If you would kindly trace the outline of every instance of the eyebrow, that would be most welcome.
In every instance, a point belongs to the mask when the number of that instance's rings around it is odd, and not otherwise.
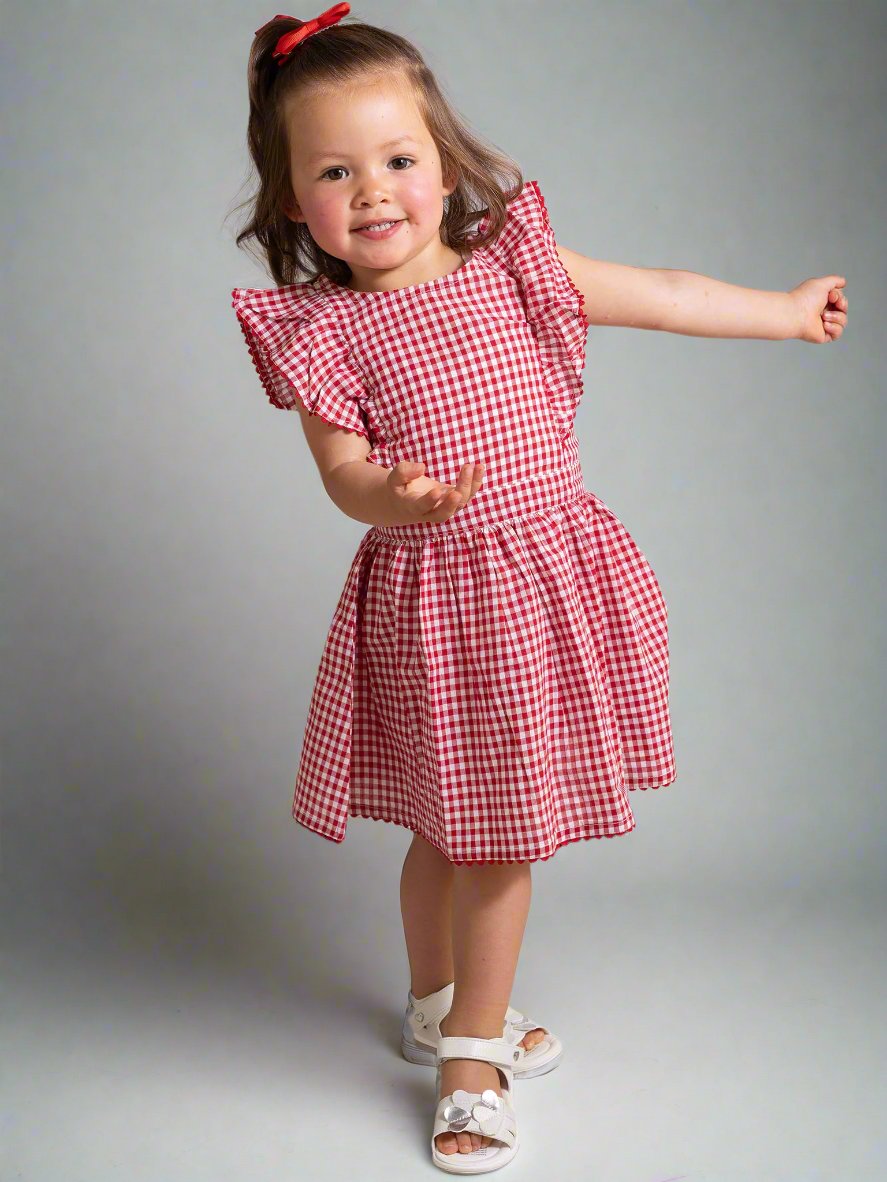
[[[409,142],[418,145],[419,142],[408,135],[403,135],[379,145],[380,150],[388,149],[396,146],[402,143]],[[315,154],[308,158],[307,163],[312,164],[327,158],[347,158],[347,154],[333,151]]]

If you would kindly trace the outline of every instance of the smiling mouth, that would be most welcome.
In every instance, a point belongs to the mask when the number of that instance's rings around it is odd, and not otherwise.
[[[377,227],[380,229],[390,228],[391,226],[405,219],[387,219],[387,220],[372,222],[354,228],[352,232],[356,232],[360,230],[373,229]]]

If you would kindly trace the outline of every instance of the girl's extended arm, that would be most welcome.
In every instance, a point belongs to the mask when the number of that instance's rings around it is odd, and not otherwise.
[[[558,254],[568,274],[583,296],[588,324],[646,328],[694,336],[777,340],[798,339],[819,344],[840,337],[847,320],[847,297],[839,290],[846,282],[844,277],[835,275],[807,280],[789,292],[767,291],[745,288],[689,271],[637,267],[591,259],[559,245]]]

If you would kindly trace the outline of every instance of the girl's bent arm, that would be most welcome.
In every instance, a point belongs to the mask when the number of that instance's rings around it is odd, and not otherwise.
[[[473,497],[483,482],[484,462],[462,464],[455,486],[440,482],[424,473],[424,461],[402,461],[390,469],[366,461],[372,449],[368,439],[358,431],[345,429],[310,413],[304,403],[298,402],[295,407],[299,412],[305,436],[328,495],[342,512],[353,519],[369,525],[394,526],[420,521],[436,522],[448,519]]]
[[[297,406],[305,437],[328,495],[341,511],[355,520],[372,525],[401,524],[394,520],[390,495],[387,486],[388,469],[366,462],[366,456],[372,451],[369,441],[357,432],[349,431],[309,413],[302,404]]]
[[[688,271],[637,267],[591,259],[558,245],[558,254],[569,276],[584,298],[585,318],[589,324],[644,328],[696,336],[729,338],[792,339],[798,337],[798,308],[789,293],[748,289]]]
[[[361,459],[352,459],[339,464],[324,476],[324,485],[329,496],[341,511],[353,519],[369,525],[398,525],[403,523],[403,518],[397,517],[388,485],[388,477],[391,470]]]

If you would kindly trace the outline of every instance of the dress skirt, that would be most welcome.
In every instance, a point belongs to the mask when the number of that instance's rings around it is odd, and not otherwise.
[[[334,841],[343,841],[349,815],[389,821],[419,834],[455,864],[546,860],[566,842],[624,834],[636,827],[627,792],[665,786],[676,778],[668,704],[669,665],[666,605],[655,572],[622,523],[595,493],[584,490],[560,505],[478,526],[429,533],[425,527],[374,527],[365,535],[351,565],[325,647],[309,711],[292,812],[298,823]]]

